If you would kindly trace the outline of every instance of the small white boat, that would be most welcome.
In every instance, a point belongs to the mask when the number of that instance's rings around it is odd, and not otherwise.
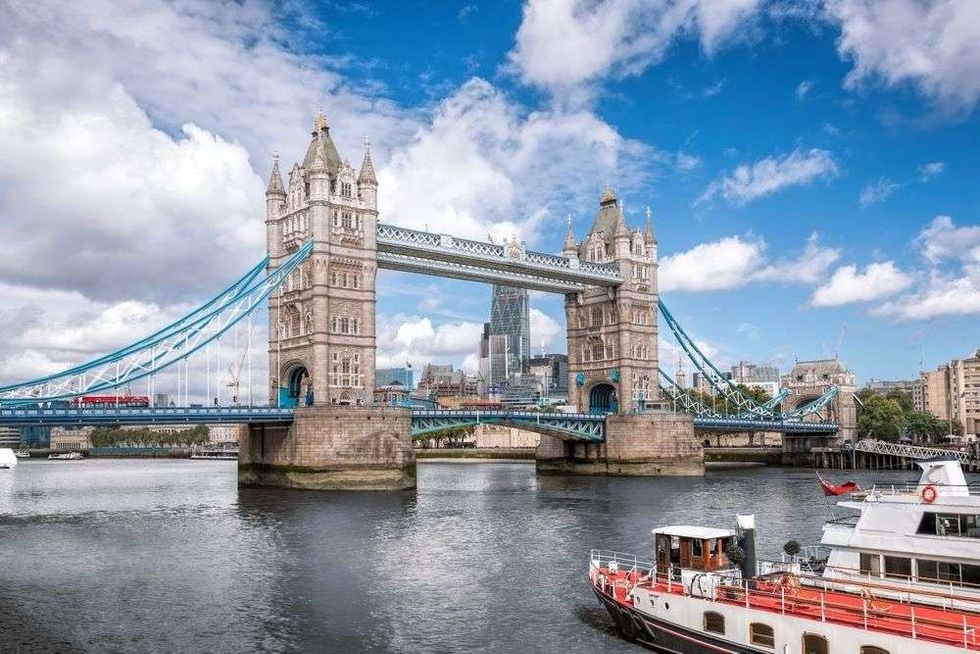
[[[190,458],[199,460],[203,459],[214,460],[238,460],[238,456],[239,452],[237,447],[235,448],[212,448],[197,450],[193,452]]]
[[[79,460],[83,459],[83,455],[79,452],[66,452],[54,454],[56,453],[49,454],[48,459],[55,460]]]
[[[0,469],[10,469],[16,467],[17,463],[18,463],[17,458],[11,448],[0,448]]]
[[[22,449],[20,450],[14,450],[15,457],[19,459],[24,458],[31,458],[30,450]]]

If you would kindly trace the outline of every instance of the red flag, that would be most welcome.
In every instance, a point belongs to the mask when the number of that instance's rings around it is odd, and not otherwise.
[[[825,496],[837,496],[861,490],[859,485],[855,482],[850,480],[838,485],[835,485],[825,480],[817,474]]]

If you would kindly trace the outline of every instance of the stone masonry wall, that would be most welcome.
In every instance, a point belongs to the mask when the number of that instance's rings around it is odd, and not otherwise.
[[[239,482],[244,485],[333,490],[393,490],[415,488],[415,461],[411,443],[411,417],[409,409],[390,407],[343,407],[301,407],[296,409],[292,426],[252,425],[240,443]]]

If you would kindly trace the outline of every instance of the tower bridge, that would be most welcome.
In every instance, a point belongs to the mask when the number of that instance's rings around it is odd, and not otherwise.
[[[120,350],[57,374],[0,388],[0,424],[115,424],[119,422],[248,422],[251,429],[241,445],[239,468],[241,483],[320,488],[403,488],[415,485],[411,436],[483,420],[522,426],[543,433],[538,452],[538,471],[622,474],[701,474],[704,460],[694,431],[778,430],[788,434],[834,435],[839,425],[822,417],[846,398],[834,384],[783,413],[779,398],[760,404],[743,395],[698,348],[660,300],[657,284],[657,244],[649,208],[644,229],[630,228],[612,189],[603,191],[589,233],[577,241],[570,220],[560,254],[531,251],[515,239],[500,245],[380,223],[376,173],[367,144],[359,170],[338,155],[323,112],[317,114],[306,155],[289,170],[285,180],[275,157],[266,194],[267,257],[212,300],[154,334]],[[516,412],[430,412],[372,405],[376,347],[376,275],[380,268],[535,289],[564,295],[569,365],[569,401],[580,413],[573,415]],[[58,401],[146,379],[150,389],[156,373],[206,347],[267,301],[269,326],[269,407],[134,409],[76,409],[55,406]],[[736,412],[725,416],[700,405],[657,367],[660,318],[696,367]]]

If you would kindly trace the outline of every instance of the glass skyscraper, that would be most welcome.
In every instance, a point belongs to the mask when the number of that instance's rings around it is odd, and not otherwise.
[[[530,356],[529,309],[529,295],[526,289],[497,285],[493,285],[490,320],[485,331],[485,342],[481,354],[488,359],[488,376],[487,383],[493,386],[504,384],[513,376],[521,373],[524,369],[524,364]]]

